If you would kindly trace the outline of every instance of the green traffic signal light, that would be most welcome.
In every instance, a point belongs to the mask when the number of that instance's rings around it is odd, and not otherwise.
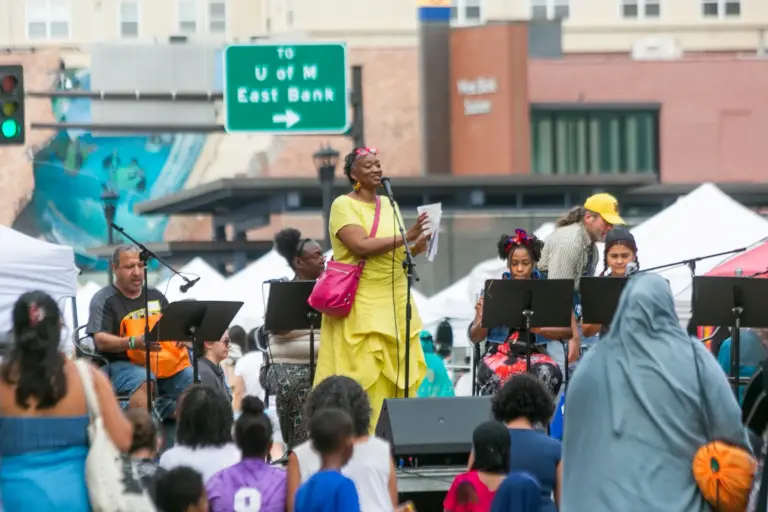
[[[6,138],[12,138],[19,134],[19,125],[15,120],[11,119],[5,119],[0,126],[0,133],[2,133],[2,136]]]

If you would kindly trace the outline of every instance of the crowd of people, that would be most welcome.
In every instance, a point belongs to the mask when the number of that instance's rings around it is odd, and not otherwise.
[[[0,364],[0,498],[3,510],[102,511],[107,489],[92,469],[95,425],[104,430],[111,446],[129,462],[123,483],[108,492],[146,496],[145,509],[167,512],[284,512],[404,512],[414,507],[401,499],[391,445],[374,434],[384,400],[406,397],[448,397],[459,394],[432,333],[425,331],[415,307],[406,333],[407,281],[402,269],[407,243],[414,256],[424,252],[431,234],[424,214],[401,237],[399,208],[377,197],[383,174],[377,149],[357,148],[347,156],[343,167],[353,189],[333,202],[329,224],[334,261],[361,269],[356,289],[345,291],[348,307],[343,315],[328,309],[313,344],[307,331],[270,332],[233,326],[220,338],[192,346],[185,340],[150,342],[143,333],[157,322],[168,303],[162,293],[150,287],[145,297],[141,253],[131,245],[117,248],[112,259],[114,282],[93,296],[86,333],[93,341],[92,351],[79,344],[80,356],[94,363],[88,367],[60,353],[62,318],[55,300],[41,292],[25,292],[13,307],[13,345]],[[730,339],[709,347],[680,328],[669,284],[659,275],[639,273],[638,246],[619,215],[618,201],[608,194],[596,194],[563,216],[546,241],[519,229],[501,236],[495,250],[507,267],[500,280],[570,279],[575,283],[570,327],[537,327],[530,332],[484,323],[484,295],[480,292],[468,337],[478,348],[476,394],[491,397],[493,420],[477,417],[466,468],[458,472],[441,506],[446,512],[721,511],[766,511],[766,487],[761,488],[762,432],[751,432],[742,425],[739,402],[726,378]],[[314,281],[325,299],[339,291],[330,285],[320,244],[289,227],[276,235],[275,245],[299,280]],[[607,279],[629,277],[610,326],[583,323],[579,280],[599,274]],[[740,366],[745,377],[761,370],[768,333],[744,329]],[[549,433],[550,422],[568,399],[562,441]],[[192,357],[199,349],[199,382],[193,382]],[[606,242],[601,270],[599,260],[598,242]],[[145,354],[149,353],[150,375],[147,382]]]

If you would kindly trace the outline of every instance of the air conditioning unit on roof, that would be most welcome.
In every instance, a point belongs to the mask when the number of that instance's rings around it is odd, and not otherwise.
[[[672,38],[664,38],[650,37],[638,41],[633,44],[632,51],[632,58],[636,60],[673,60],[681,58],[683,54],[682,48],[678,41]]]

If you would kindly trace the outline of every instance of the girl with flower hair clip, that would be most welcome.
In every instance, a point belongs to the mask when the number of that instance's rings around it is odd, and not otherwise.
[[[482,326],[483,298],[482,294],[475,307],[475,318],[469,328],[469,340],[475,344],[486,341],[486,350],[478,369],[478,385],[481,395],[494,395],[513,374],[526,373],[526,354],[528,350],[526,341],[520,338],[518,330],[505,327],[486,328]],[[497,242],[497,253],[500,259],[506,262],[507,270],[502,275],[502,279],[526,280],[541,278],[535,266],[540,258],[544,243],[534,235],[520,229],[516,229],[514,235],[503,234]],[[550,340],[570,339],[572,328],[533,328],[532,333],[531,373],[541,379],[553,397],[557,396],[563,380],[563,374],[558,366],[547,353],[545,345]]]

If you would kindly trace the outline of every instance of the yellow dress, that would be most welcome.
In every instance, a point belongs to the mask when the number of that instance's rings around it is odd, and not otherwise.
[[[322,347],[319,351],[314,381],[315,385],[332,375],[345,375],[357,381],[368,394],[372,409],[371,432],[375,430],[384,400],[388,398],[404,397],[405,377],[405,315],[407,280],[402,265],[405,255],[404,248],[367,259],[351,313],[345,319],[323,316],[321,331]],[[334,260],[344,263],[354,264],[359,261],[337,237],[339,230],[347,225],[360,225],[369,233],[374,219],[375,205],[359,201],[343,194],[334,201],[331,208],[329,224]],[[420,384],[426,374],[426,365],[420,341],[422,322],[413,302],[409,341],[410,348],[409,397],[415,397]],[[382,198],[377,238],[392,238],[398,231],[393,209],[389,201]]]

